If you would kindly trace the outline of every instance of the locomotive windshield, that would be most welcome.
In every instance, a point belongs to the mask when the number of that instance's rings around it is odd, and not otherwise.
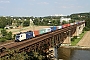
[[[21,36],[17,35],[16,34],[16,38],[19,38]]]
[[[16,35],[15,41],[18,41],[20,37],[20,35]]]

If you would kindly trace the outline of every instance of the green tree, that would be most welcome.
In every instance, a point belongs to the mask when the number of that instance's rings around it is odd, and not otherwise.
[[[39,25],[39,19],[37,18],[35,18],[33,22],[35,25]]]
[[[0,60],[25,60],[26,59],[27,60],[28,59],[28,55],[24,52],[20,53],[18,51],[16,52],[13,50],[8,50],[8,55],[7,55],[4,57],[0,58]]]
[[[17,20],[17,24],[16,25],[17,27],[21,25],[22,21],[21,20]]]
[[[0,17],[0,28],[4,28],[7,24],[7,21],[5,17]]]
[[[85,20],[86,24],[85,22],[86,25],[84,29],[84,30],[88,30],[86,31],[90,30],[90,18],[88,18]]]
[[[6,36],[7,34],[7,33],[6,29],[5,29],[1,30],[1,32],[2,36]]]
[[[67,22],[63,20],[62,23],[62,24],[66,24]]]
[[[30,25],[30,21],[28,20],[27,20],[23,22],[23,26],[29,26]]]
[[[12,38],[12,32],[11,31],[7,33],[6,38],[7,40],[11,40]]]
[[[6,38],[5,37],[1,37],[0,40],[0,42],[5,42],[6,40]]]
[[[72,19],[73,20],[69,20],[69,23],[72,23],[76,21]]]
[[[12,19],[9,17],[0,17],[0,28],[3,28],[7,25],[12,25]]]

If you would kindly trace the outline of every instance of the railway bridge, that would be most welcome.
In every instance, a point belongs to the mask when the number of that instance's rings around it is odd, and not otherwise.
[[[83,29],[85,26],[85,22],[81,22],[81,23],[69,26],[70,27],[64,27],[66,28],[59,29],[55,31],[44,34],[31,39],[26,40],[21,42],[13,42],[8,44],[2,45],[0,45],[6,49],[4,49],[2,50],[9,49],[18,49],[21,53],[23,51],[27,52],[34,51],[44,51],[45,52],[51,49],[52,51],[52,48],[58,47],[62,44],[69,44],[70,46],[71,42],[71,37],[75,36],[79,36],[79,34],[81,34]],[[9,54],[5,51],[4,51],[0,53],[0,57],[5,56],[7,54]]]

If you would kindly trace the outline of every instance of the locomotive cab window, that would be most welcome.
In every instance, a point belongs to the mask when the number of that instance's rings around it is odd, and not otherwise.
[[[17,35],[16,37],[19,38],[21,36]]]

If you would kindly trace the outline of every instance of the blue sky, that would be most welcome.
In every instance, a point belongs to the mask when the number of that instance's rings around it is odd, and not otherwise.
[[[0,16],[12,16],[10,15],[17,16],[45,16],[58,14],[69,15],[73,13],[89,12],[90,12],[90,0],[0,0]]]

